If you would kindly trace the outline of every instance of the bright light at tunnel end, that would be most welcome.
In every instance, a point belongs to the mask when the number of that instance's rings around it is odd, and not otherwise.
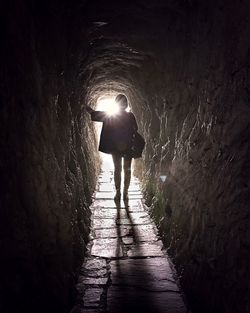
[[[117,103],[115,102],[115,98],[113,97],[102,97],[97,100],[97,110],[104,111],[110,116],[113,116],[119,113],[119,107]]]
[[[100,97],[97,101],[97,110],[101,111],[105,111],[106,112],[108,116],[113,116],[117,115],[120,111],[119,105],[118,104],[115,100],[115,97],[107,96],[102,96],[104,97]],[[129,108],[125,110],[127,111],[131,110]]]

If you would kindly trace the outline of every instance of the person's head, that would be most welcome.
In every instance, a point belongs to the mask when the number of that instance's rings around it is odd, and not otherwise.
[[[128,101],[127,97],[123,94],[118,94],[115,99],[115,100],[118,104],[120,109],[122,110],[126,110],[128,106]]]

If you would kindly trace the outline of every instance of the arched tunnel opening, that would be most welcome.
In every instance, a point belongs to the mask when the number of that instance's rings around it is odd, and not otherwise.
[[[92,223],[94,194],[101,167],[101,160],[97,148],[95,126],[86,110],[87,105],[97,109],[100,100],[122,93],[128,97],[131,109],[136,117],[140,133],[144,136],[146,143],[142,158],[134,161],[134,174],[140,182],[145,206],[157,227],[164,246],[176,269],[176,275],[190,312],[250,313],[250,276],[249,185],[250,169],[249,162],[250,114],[249,64],[250,2],[188,0],[178,1],[167,0],[101,1],[94,0],[46,1],[13,0],[0,2],[1,64],[0,70],[1,80],[0,132],[1,140],[1,185],[0,252],[1,258],[0,311],[4,313],[39,312],[71,312],[76,302],[75,287],[82,264],[87,259]],[[105,312],[106,307],[90,306],[73,312]],[[140,258],[132,257],[128,261],[134,271],[140,272]],[[137,299],[145,302],[144,313],[150,305],[150,297]]]

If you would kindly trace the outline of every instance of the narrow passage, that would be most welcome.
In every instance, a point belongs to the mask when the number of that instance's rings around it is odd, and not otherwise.
[[[126,208],[121,200],[121,207],[117,208],[113,200],[115,192],[114,187],[113,169],[104,164],[100,174],[95,195],[95,200],[92,205],[92,226],[88,248],[88,254],[81,269],[77,285],[77,302],[71,313],[78,313],[82,312],[91,313],[103,312],[118,313],[138,312],[151,313],[183,313],[188,311],[183,301],[182,295],[178,286],[162,243],[157,234],[157,228],[149,215],[147,207],[143,203],[142,195],[138,180],[133,175],[129,190],[129,207]]]

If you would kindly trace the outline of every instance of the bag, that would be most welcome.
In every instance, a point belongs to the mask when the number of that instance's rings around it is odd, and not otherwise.
[[[134,135],[132,143],[132,146],[131,151],[132,151],[131,155],[134,159],[142,157],[142,153],[145,146],[145,141],[143,137],[137,132]]]

